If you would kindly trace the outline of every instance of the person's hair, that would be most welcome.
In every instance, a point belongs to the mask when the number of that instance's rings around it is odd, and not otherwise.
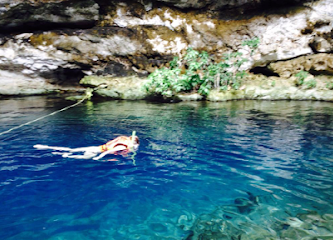
[[[134,141],[138,144],[139,144],[139,138],[136,136],[135,135]],[[130,138],[132,141],[132,136]]]

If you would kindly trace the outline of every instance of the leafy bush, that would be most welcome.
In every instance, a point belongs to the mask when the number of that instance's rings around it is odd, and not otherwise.
[[[309,73],[308,72],[301,70],[303,71],[301,71],[296,74],[295,73],[296,80],[296,84],[297,86],[301,86],[303,85],[305,80],[308,76]]]
[[[251,49],[251,55],[253,55],[254,51],[258,48],[260,43],[260,39],[257,37],[255,37],[255,38],[243,41],[242,45],[245,46],[249,46]]]
[[[242,53],[236,52],[226,54],[222,57],[221,61],[217,62],[205,51],[200,52],[195,50],[192,48],[188,48],[184,57],[182,58],[176,57],[169,63],[169,67],[165,67],[157,70],[150,74],[148,78],[149,80],[145,87],[146,91],[153,94],[161,95],[167,97],[171,97],[177,93],[182,92],[197,92],[204,96],[208,95],[209,91],[214,88],[224,90],[231,88],[234,89],[239,89],[242,80],[246,74],[245,70],[240,70],[242,65],[248,60],[243,58],[242,57]],[[253,50],[258,47],[259,39],[242,43],[248,46]]]
[[[314,78],[311,79],[305,82],[306,86],[307,86],[307,88],[311,89],[316,87],[317,83],[316,79]]]
[[[333,90],[333,82],[327,82],[326,84],[326,88],[330,89],[328,90]]]
[[[317,83],[316,79],[314,78],[313,78],[306,80],[308,78],[309,74],[307,71],[303,71],[303,70],[295,74],[296,80],[296,86],[304,86],[304,84],[306,88],[315,88]]]

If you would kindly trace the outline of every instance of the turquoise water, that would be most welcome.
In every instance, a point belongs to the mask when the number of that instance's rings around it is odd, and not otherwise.
[[[220,103],[197,102],[169,104],[123,101],[85,102],[76,107],[0,136],[0,239],[19,239],[158,239],[258,239],[258,235],[264,239],[311,239],[314,235],[333,239],[333,184],[333,103],[317,102],[296,102],[244,101]],[[134,129],[140,139],[140,148],[135,156],[109,156],[100,161],[63,158],[47,150],[41,151],[32,148],[36,144],[71,147],[98,146],[121,134],[130,135]],[[0,100],[0,132],[40,117],[71,104],[70,102],[48,97],[31,97]],[[105,161],[112,158],[119,161]]]

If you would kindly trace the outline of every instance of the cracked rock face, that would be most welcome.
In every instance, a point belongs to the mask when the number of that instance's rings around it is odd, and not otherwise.
[[[83,1],[45,1],[45,3],[34,4],[30,4],[25,1],[15,5],[15,2],[11,4],[9,10],[3,7],[0,17],[0,26],[2,32],[21,31],[28,28],[35,29],[43,29],[59,27],[75,27],[79,26],[84,27],[92,27],[99,18],[99,5],[92,0],[87,0]]]
[[[285,77],[289,77],[301,71],[311,72],[312,73],[316,73],[316,75],[323,74],[329,75],[333,75],[333,54],[326,54],[322,53],[313,55],[298,57],[298,58],[287,61],[272,63],[268,66],[272,71],[280,76]]]
[[[188,47],[207,51],[218,59],[225,52],[239,49],[248,60],[246,70],[259,66],[267,67],[280,76],[289,76],[294,62],[283,64],[279,62],[310,55],[300,64],[305,71],[310,63],[312,73],[332,74],[329,65],[332,52],[333,7],[330,0],[322,0],[311,3],[304,1],[293,1],[293,7],[286,7],[280,2],[278,10],[263,13],[258,10],[270,3],[274,5],[277,1],[242,0],[234,1],[178,1],[174,0],[148,1],[132,1],[114,2],[103,0],[33,0],[29,1],[17,0],[1,0],[0,5],[0,61],[1,81],[5,81],[9,75],[16,74],[18,79],[31,81],[35,78],[45,83],[45,89],[61,89],[65,86],[77,87],[80,79],[87,75],[115,77],[137,76],[144,77],[157,68],[165,65],[175,56],[183,55]],[[242,46],[242,42],[256,37],[260,39],[259,49],[252,53],[248,47]],[[243,15],[233,16],[228,9],[243,9],[246,5],[249,10]],[[325,54],[326,64],[319,66],[318,57],[309,57],[318,53]],[[257,9],[255,14],[249,9]],[[24,90],[23,81],[20,85]],[[6,90],[6,95],[11,91]]]

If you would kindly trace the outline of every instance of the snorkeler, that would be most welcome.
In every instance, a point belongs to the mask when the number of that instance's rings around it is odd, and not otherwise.
[[[110,141],[105,144],[100,146],[96,146],[77,148],[57,147],[37,144],[33,147],[40,150],[44,150],[49,149],[58,151],[52,153],[62,155],[62,157],[70,158],[83,159],[88,159],[93,158],[93,160],[98,160],[102,158],[108,154],[118,154],[125,155],[131,152],[135,152],[139,146],[139,137],[135,136],[135,132],[133,132],[132,136],[128,137],[129,136],[120,136]],[[82,155],[74,154],[72,153],[83,152],[85,153]],[[96,155],[101,154],[98,156]]]

